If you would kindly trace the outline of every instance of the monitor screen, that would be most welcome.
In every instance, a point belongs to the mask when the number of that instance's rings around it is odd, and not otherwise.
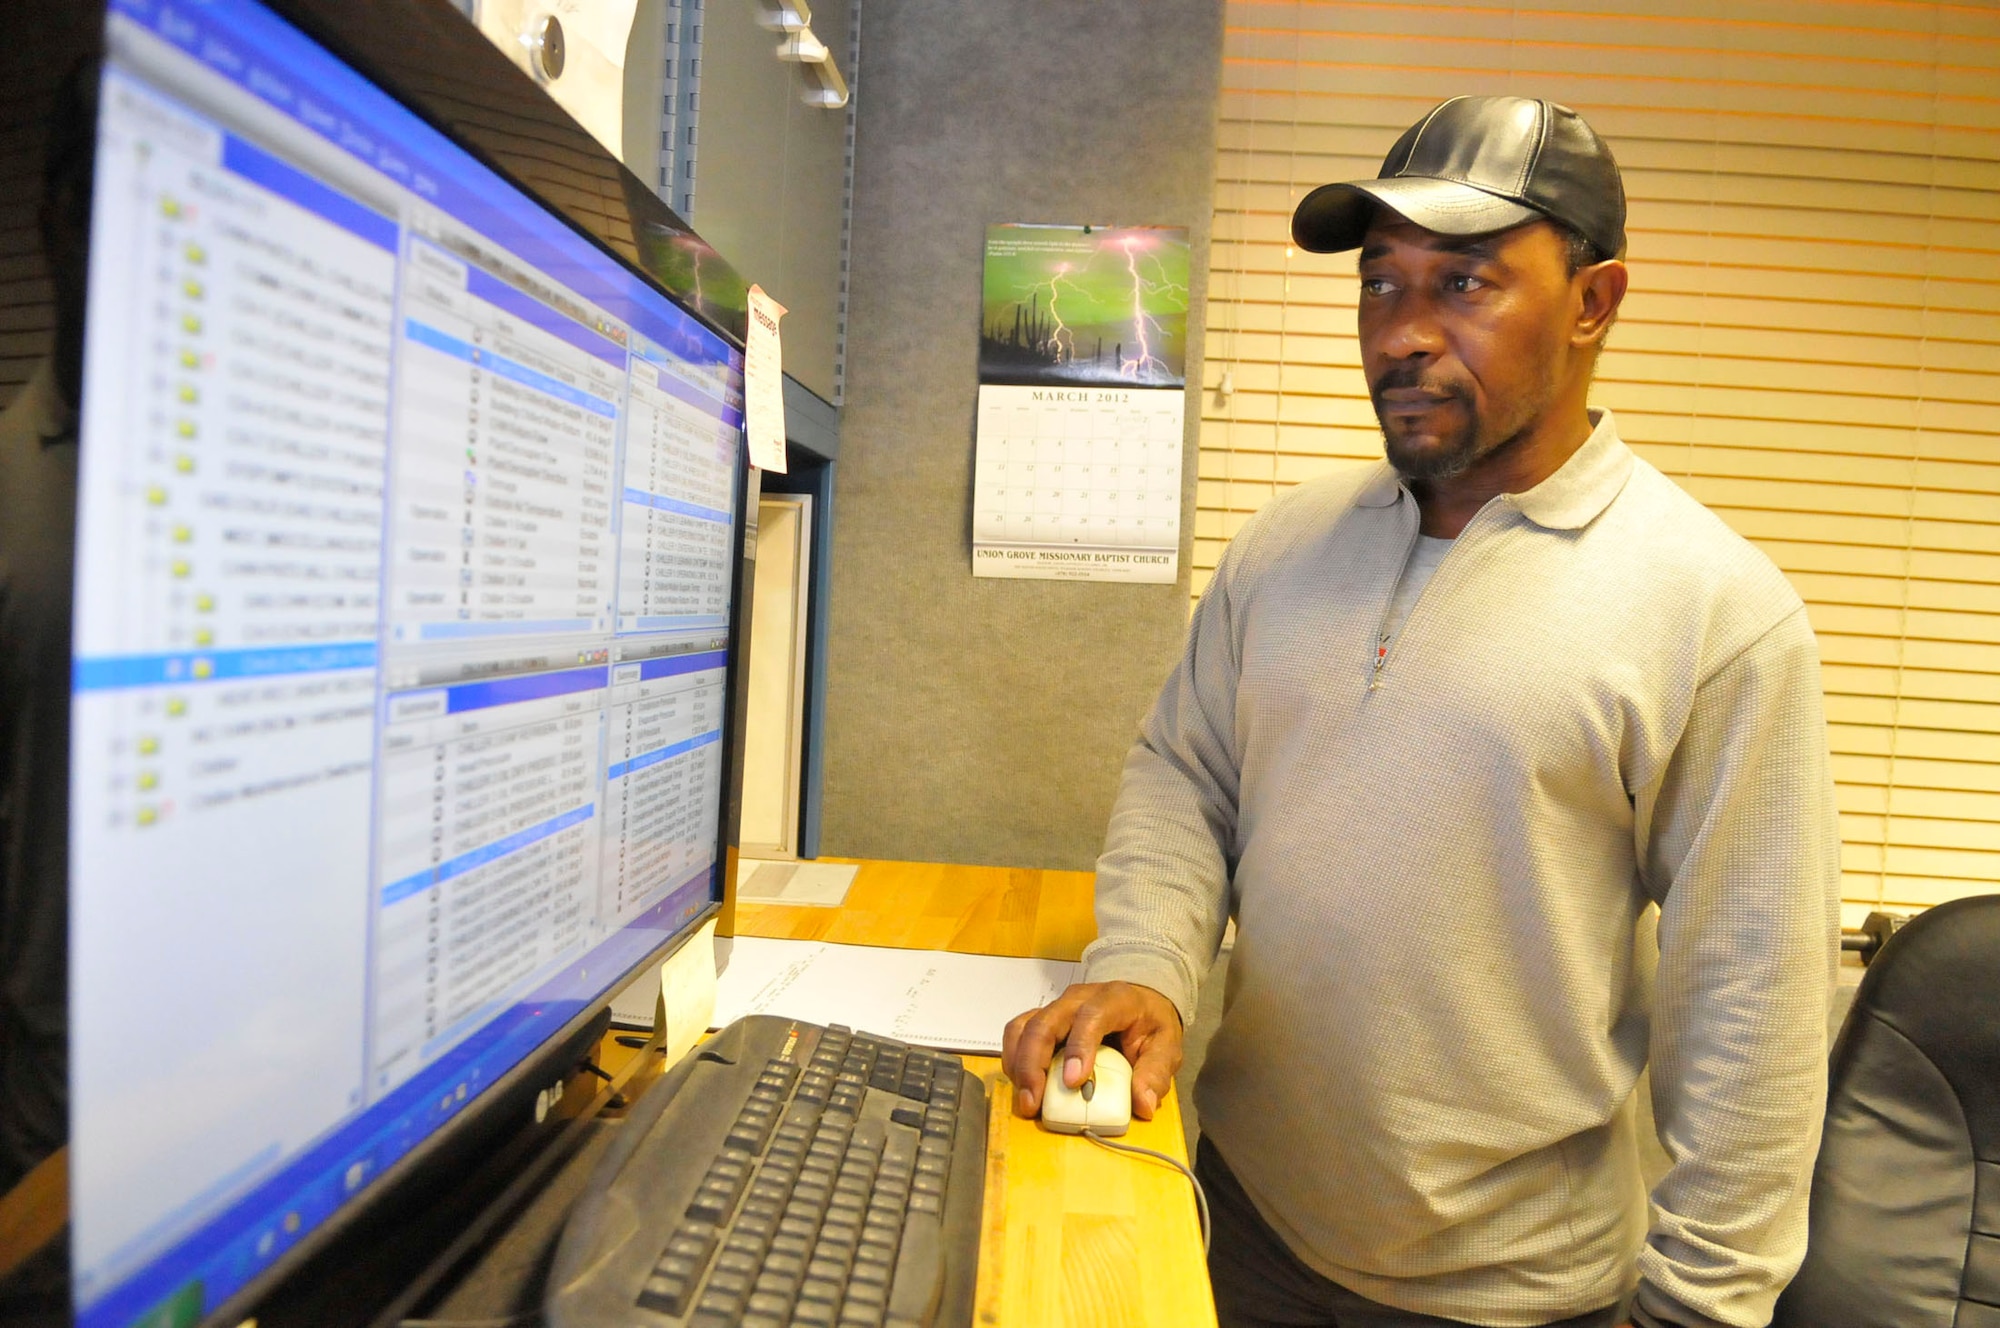
[[[718,900],[724,701],[741,470],[741,355],[633,272],[254,0],[111,0],[107,21],[91,236],[74,615],[71,801],[72,1193],[76,1310],[83,1326],[186,1321],[213,1309],[322,1227]]]

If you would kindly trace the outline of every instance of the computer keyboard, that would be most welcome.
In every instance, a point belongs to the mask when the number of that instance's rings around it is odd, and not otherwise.
[[[982,1084],[954,1057],[844,1028],[752,1015],[719,1032],[640,1098],[568,1219],[550,1278],[546,1317],[551,1328],[631,1328],[642,1325],[745,1328],[957,1328],[972,1321],[986,1149],[987,1107]]]

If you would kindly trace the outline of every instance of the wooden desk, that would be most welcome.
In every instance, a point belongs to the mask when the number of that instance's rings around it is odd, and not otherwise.
[[[1057,1136],[1011,1114],[1011,1089],[994,1058],[968,1058],[968,1066],[988,1083],[991,1120],[977,1323],[1004,1328],[1215,1325],[1192,1191],[1182,1175],[1156,1162],[1112,1153],[1080,1138]],[[838,909],[738,903],[739,934],[1074,960],[1095,933],[1090,873],[864,861],[845,901]],[[1186,1161],[1178,1099],[1170,1093],[1151,1122],[1135,1121],[1126,1140]]]

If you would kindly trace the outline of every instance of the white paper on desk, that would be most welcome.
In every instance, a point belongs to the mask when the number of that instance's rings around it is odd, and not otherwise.
[[[748,290],[749,317],[745,345],[745,419],[751,465],[781,474],[786,471],[781,339],[778,322],[787,311],[754,283]]]
[[[722,1026],[748,1014],[773,1014],[823,1024],[836,1023],[922,1045],[951,1051],[997,1054],[1006,1022],[1020,1013],[1047,1004],[1078,979],[1081,965],[1072,962],[737,936],[729,946],[718,985],[714,1019]]]

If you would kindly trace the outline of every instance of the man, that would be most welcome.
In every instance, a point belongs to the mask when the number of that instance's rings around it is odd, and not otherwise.
[[[1097,876],[1098,939],[1086,953],[1086,982],[1008,1025],[1005,1056],[1021,1114],[1037,1110],[1053,1054],[1075,1086],[1100,1040],[1116,1035],[1134,1066],[1134,1112],[1150,1117],[1180,1061],[1182,1031],[1230,917],[1238,926],[1222,1020],[1199,1079],[1199,1170],[1216,1212],[1211,1277],[1224,1324],[1679,1326],[1762,1326],[1804,1251],[1806,1196],[1824,1096],[1824,1017],[1837,950],[1838,841],[1814,640],[1798,597],[1770,562],[1619,441],[1610,413],[1585,407],[1591,373],[1625,291],[1623,190],[1612,154],[1575,113],[1547,102],[1498,96],[1449,100],[1403,134],[1375,180],[1321,187],[1297,208],[1293,236],[1308,251],[1359,249],[1360,352],[1389,464],[1304,484],[1263,509],[1232,542],[1194,617],[1186,650],[1130,752]],[[1650,1231],[1629,1098],[1650,1057],[1655,1120],[1672,1167],[1652,1194]],[[1640,919],[1657,904],[1657,969]]]

